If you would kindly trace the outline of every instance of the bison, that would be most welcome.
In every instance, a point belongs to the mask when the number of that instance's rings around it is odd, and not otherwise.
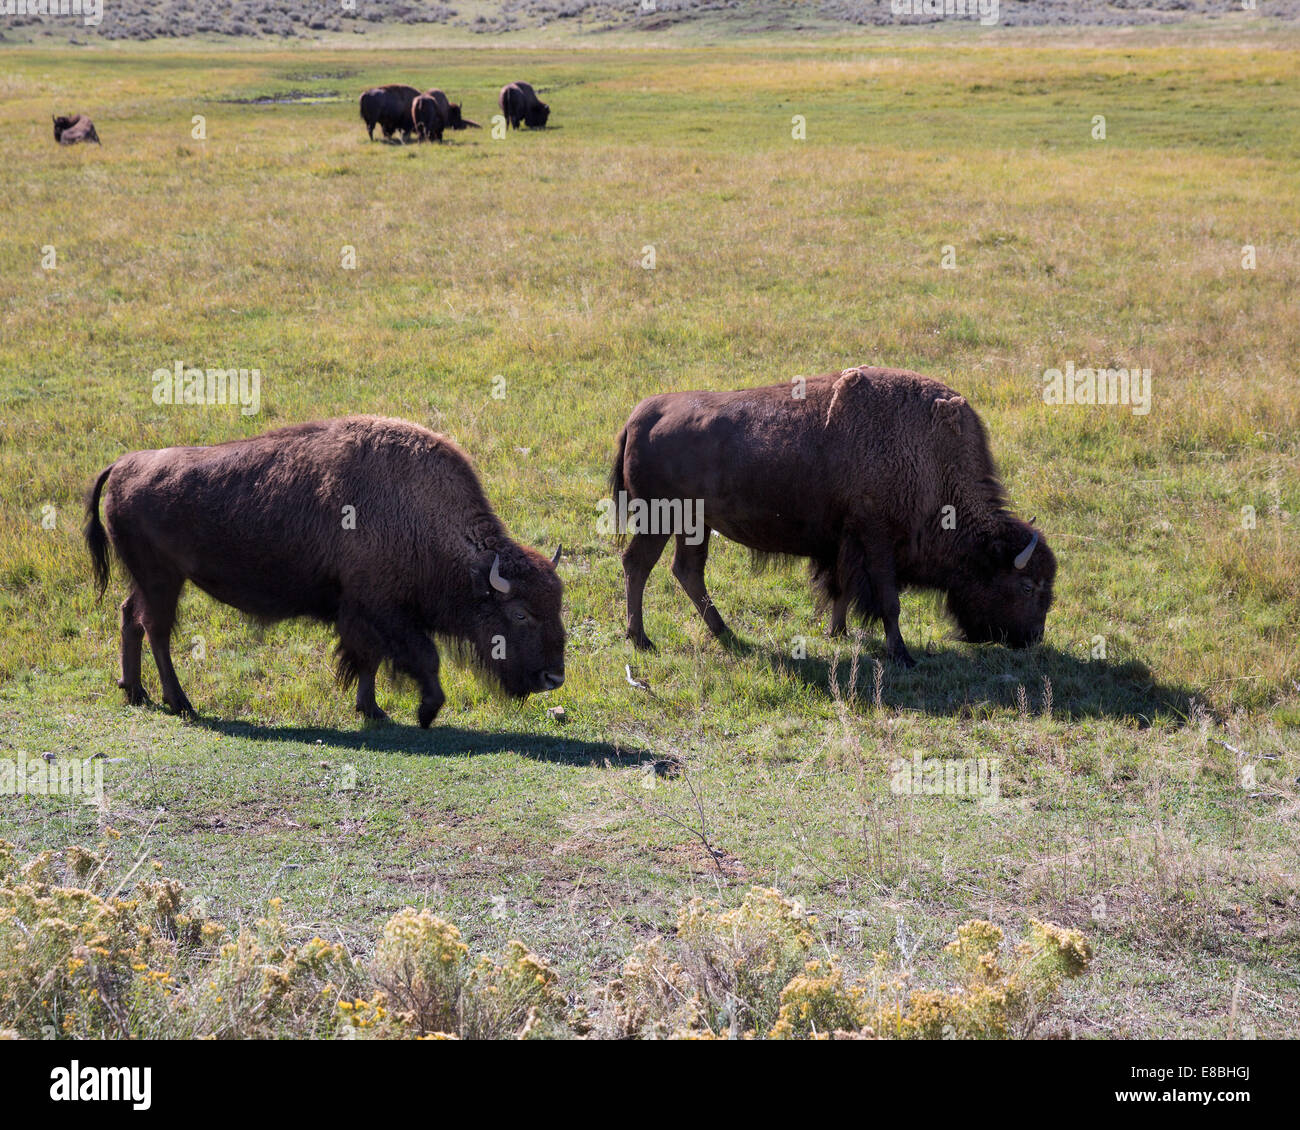
[[[411,113],[412,103],[421,93],[413,87],[399,84],[391,84],[366,90],[360,97],[359,103],[361,116],[366,125],[369,137],[373,141],[373,129],[376,124],[380,125],[384,139],[391,139],[394,133],[401,130],[404,141],[409,141],[413,123]]]
[[[519,128],[522,122],[531,128],[544,128],[547,124],[550,111],[549,105],[540,101],[530,84],[517,80],[503,87],[499,95],[499,106],[508,123],[511,128]]]
[[[463,117],[460,104],[450,103],[443,91],[435,88],[418,95],[411,104],[412,125],[419,141],[434,140],[441,141],[445,129],[462,130],[469,128],[481,128],[477,123]]]
[[[1020,648],[1040,641],[1053,595],[1055,558],[1036,528],[1008,512],[982,423],[965,398],[935,380],[904,370],[863,367],[773,386],[726,392],[683,392],[652,396],[637,405],[619,436],[610,482],[620,514],[633,513],[632,538],[623,555],[627,603],[627,637],[639,648],[653,648],[643,628],[642,605],[645,583],[670,536],[678,535],[672,571],[714,635],[724,639],[728,631],[704,584],[711,529],[751,549],[760,561],[773,554],[806,557],[823,605],[831,608],[831,633],[843,634],[850,608],[862,619],[883,621],[888,658],[906,667],[915,665],[899,630],[899,592],[909,586],[946,592],[948,610],[970,642],[1001,642]],[[682,504],[703,509],[693,537],[661,520],[684,512]]]
[[[92,121],[86,115],[80,113],[70,116],[53,116],[54,138],[59,145],[67,145],[92,141],[97,144],[102,144]]]
[[[515,543],[493,511],[466,455],[452,440],[400,419],[354,416],[303,424],[208,447],[175,447],[126,453],[99,475],[88,494],[85,534],[100,595],[108,582],[110,544],[130,578],[130,592],[121,606],[121,680],[128,704],[144,702],[140,655],[146,634],[158,667],[164,702],[179,714],[194,715],[172,665],[169,646],[179,595],[187,579],[218,600],[266,623],[304,615],[333,625],[337,632],[337,672],[344,687],[356,682],[356,710],[370,719],[387,719],[375,698],[375,677],[381,661],[414,678],[420,687],[419,724],[429,727],[445,701],[439,681],[439,654],[430,633],[447,638],[515,698],[555,689],[564,682],[564,646],[558,561]]]

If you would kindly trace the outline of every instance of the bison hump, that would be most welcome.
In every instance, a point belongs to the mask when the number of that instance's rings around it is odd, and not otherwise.
[[[933,402],[932,411],[932,418],[936,424],[946,426],[957,436],[962,435],[962,420],[963,410],[967,403],[964,397],[956,395],[946,398],[938,398]]]

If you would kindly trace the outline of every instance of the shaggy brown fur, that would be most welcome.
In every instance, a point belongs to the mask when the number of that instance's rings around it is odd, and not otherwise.
[[[376,124],[380,125],[384,139],[391,139],[394,133],[401,130],[404,141],[409,141],[413,125],[411,110],[413,102],[420,92],[412,87],[400,84],[391,84],[366,90],[359,98],[360,114],[367,127],[369,137],[373,141],[373,129]]]
[[[856,368],[807,379],[802,400],[794,383],[730,392],[681,392],[649,397],[637,406],[620,434],[611,479],[616,504],[621,490],[632,498],[702,500],[705,538],[694,548],[678,533],[672,570],[716,636],[727,630],[704,585],[710,528],[760,554],[809,557],[813,582],[832,609],[831,634],[843,633],[851,606],[861,618],[883,621],[888,655],[899,664],[913,665],[898,627],[899,591],[909,585],[947,592],[947,607],[969,639],[1024,646],[1040,640],[1052,598],[1055,557],[1030,525],[1008,513],[980,419],[964,398],[938,382],[902,369]],[[628,603],[627,635],[638,647],[652,647],[642,625],[644,583],[672,532],[636,533],[623,555]],[[1023,569],[1014,563],[1033,539],[1038,538]],[[951,506],[956,528],[944,528],[946,506]]]
[[[101,595],[109,576],[109,543],[130,576],[131,591],[122,606],[121,681],[128,703],[142,703],[141,646],[146,634],[158,666],[164,701],[177,712],[193,713],[173,668],[168,647],[180,591],[187,580],[219,600],[265,622],[307,615],[336,626],[338,671],[345,685],[357,681],[356,709],[369,717],[385,718],[374,697],[375,674],[382,660],[414,678],[421,688],[420,725],[429,726],[444,702],[433,632],[459,642],[513,697],[553,689],[563,683],[565,635],[561,620],[561,585],[552,560],[513,541],[491,508],[467,457],[451,440],[403,420],[358,416],[304,424],[209,447],[178,447],[125,454],[99,475],[88,496],[86,537]],[[105,521],[98,516],[102,492]]]
[[[78,113],[72,116],[54,116],[53,121],[54,139],[61,145],[70,145],[75,143],[92,141],[97,144],[101,143],[92,121],[86,115]]]
[[[517,80],[503,87],[499,94],[499,106],[508,123],[511,128],[519,128],[521,123],[533,128],[544,128],[548,122],[550,110],[549,105],[540,101],[530,84]]]

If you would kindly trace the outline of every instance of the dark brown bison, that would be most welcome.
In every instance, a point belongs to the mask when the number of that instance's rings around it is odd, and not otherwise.
[[[386,718],[375,699],[375,676],[382,660],[415,679],[421,691],[418,721],[428,727],[444,702],[433,632],[450,639],[516,698],[563,684],[565,634],[561,621],[561,584],[554,560],[515,543],[495,514],[466,455],[449,439],[402,420],[356,416],[299,425],[209,447],[179,447],[127,453],[99,475],[88,496],[85,534],[101,595],[108,580],[110,542],[132,583],[121,609],[121,685],[130,704],[142,703],[141,649],[146,634],[159,671],[164,701],[178,713],[193,714],[171,663],[169,642],[180,592],[187,579],[216,599],[265,622],[306,615],[336,626],[337,669],[344,686],[357,682],[356,709],[368,718]],[[103,493],[105,521],[98,516]]]
[[[401,131],[404,141],[409,141],[413,125],[411,113],[412,102],[421,93],[413,87],[399,84],[391,84],[366,90],[360,97],[359,103],[361,116],[366,125],[369,137],[373,141],[373,130],[376,124],[380,125],[384,139],[391,139],[395,132]]]
[[[92,121],[86,115],[78,113],[72,116],[53,116],[54,138],[59,145],[67,145],[91,141],[102,144]]]
[[[411,106],[412,122],[417,137],[419,141],[434,140],[441,141],[445,130],[463,130],[467,128],[481,128],[477,123],[463,117],[460,104],[450,103],[443,91],[436,89],[430,89],[414,99]]]
[[[549,105],[540,101],[531,85],[518,80],[503,87],[499,95],[499,106],[510,127],[518,129],[522,123],[532,128],[544,128],[547,124],[550,111]]]
[[[1040,640],[1053,594],[1055,558],[1037,530],[1008,512],[981,421],[964,398],[938,382],[902,369],[856,368],[787,384],[728,392],[682,392],[649,397],[637,406],[620,434],[610,482],[620,514],[630,514],[633,537],[623,554],[628,608],[627,636],[641,649],[652,646],[643,629],[642,602],[646,580],[670,536],[678,535],[672,571],[716,637],[728,632],[704,585],[711,529],[763,555],[809,557],[813,581],[831,610],[831,634],[843,634],[850,606],[862,618],[883,621],[888,657],[908,667],[914,664],[899,630],[899,592],[909,586],[946,592],[947,607],[968,640],[1026,646]],[[672,526],[683,514],[695,516],[694,537]]]

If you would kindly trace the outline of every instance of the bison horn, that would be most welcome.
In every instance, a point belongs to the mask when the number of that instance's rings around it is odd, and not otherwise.
[[[493,589],[507,596],[512,590],[512,584],[502,577],[499,570],[500,561],[499,554],[496,554],[489,575],[489,581]]]
[[[553,567],[558,567],[562,551],[562,542],[557,548],[551,562]]]
[[[1020,554],[1015,557],[1013,564],[1017,570],[1023,570],[1027,565],[1033,552],[1037,545],[1039,540],[1039,534],[1035,530],[1028,545]]]

